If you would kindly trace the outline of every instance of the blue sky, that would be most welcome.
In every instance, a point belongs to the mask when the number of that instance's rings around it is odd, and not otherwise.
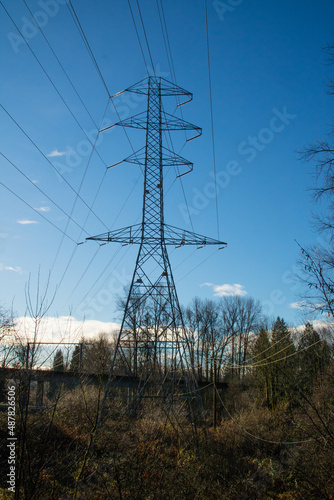
[[[36,210],[34,211],[1,185],[0,275],[1,279],[0,304],[13,305],[18,315],[25,315],[25,285],[30,274],[34,290],[39,268],[42,286],[51,270],[50,295],[58,287],[50,314],[107,322],[119,321],[114,300],[132,276],[137,249],[111,244],[101,247],[95,241],[76,246],[88,236],[136,223],[141,212],[142,178],[139,166],[123,164],[106,171],[106,167],[131,155],[132,149],[122,129],[116,128],[99,135],[96,150],[88,163],[98,124],[108,125],[117,121],[116,113],[70,14],[65,0],[25,1],[73,84],[66,77],[22,0],[3,0],[3,4],[34,52],[34,56],[5,11],[1,8],[2,81],[1,86],[1,152],[33,182],[29,181],[1,156],[1,182]],[[332,76],[323,48],[333,38],[334,2],[301,1],[227,0],[227,2],[207,1],[219,218],[219,237],[229,245],[223,250],[183,248],[169,250],[181,304],[187,305],[194,296],[213,298],[215,294],[239,293],[259,299],[270,316],[282,316],[293,325],[300,321],[300,311],[291,307],[299,298],[300,290],[292,280],[299,252],[295,239],[305,246],[318,238],[310,226],[311,213],[315,208],[308,189],[313,183],[311,166],[298,161],[298,152],[305,144],[325,136],[333,117],[333,99],[326,94],[325,82]],[[163,2],[177,84],[193,93],[194,101],[182,108],[183,118],[203,128],[202,137],[186,144],[183,132],[174,132],[173,139],[175,151],[194,162],[194,172],[181,178],[195,231],[216,238],[218,234],[216,219],[216,203],[213,194],[213,163],[204,1],[169,0]],[[113,94],[141,80],[147,73],[127,2],[73,0],[73,5],[109,90]],[[156,74],[173,79],[166,55],[156,1],[139,0]],[[166,206],[165,219],[167,223],[191,230],[181,186],[170,169],[165,176]],[[118,96],[114,102],[122,119],[144,110],[146,103],[130,96]],[[152,70],[136,4],[133,0],[131,4],[148,66]],[[144,146],[145,136],[140,131],[127,129],[134,149]],[[176,102],[171,98],[165,101],[166,110],[174,113]],[[45,220],[42,216],[67,233],[70,239]],[[67,219],[69,214],[86,232]],[[81,194],[79,200],[66,182]],[[31,143],[18,126],[36,143]],[[88,209],[93,202],[94,216]],[[67,181],[57,176],[57,169]],[[16,120],[16,125],[3,108]]]

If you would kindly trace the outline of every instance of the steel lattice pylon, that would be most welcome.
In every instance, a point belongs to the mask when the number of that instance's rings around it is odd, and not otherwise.
[[[146,147],[122,161],[138,164],[144,166],[144,185],[142,223],[92,237],[86,239],[107,242],[118,242],[124,244],[139,244],[139,251],[125,307],[124,314],[112,364],[109,382],[105,396],[110,388],[114,375],[130,375],[137,385],[137,395],[144,397],[148,394],[169,401],[175,399],[176,395],[192,398],[197,394],[194,368],[191,364],[190,347],[187,338],[166,245],[219,245],[224,247],[226,243],[168,225],[164,221],[163,170],[165,166],[174,166],[185,165],[189,170],[193,169],[191,163],[163,146],[162,131],[185,130],[194,130],[196,137],[202,133],[200,128],[164,112],[162,105],[162,96],[186,96],[186,103],[192,99],[192,94],[163,78],[151,76],[123,91],[147,95],[147,111],[115,124],[146,130]]]

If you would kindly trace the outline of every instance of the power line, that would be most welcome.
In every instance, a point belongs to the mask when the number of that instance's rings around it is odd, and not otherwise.
[[[47,38],[39,23],[37,23],[31,10],[28,5],[27,6],[26,0],[23,0],[24,3],[26,7],[43,37],[54,56],[55,57],[63,72],[77,96],[95,126],[98,130],[98,126],[95,121],[85,104],[78,92],[72,81],[61,62],[55,52]]]
[[[275,441],[262,438],[251,433],[238,423],[238,421],[234,419],[226,407],[217,388],[215,388],[215,390],[222,405],[230,418],[230,420],[234,422],[241,430],[243,433],[247,435],[256,440],[269,443],[272,444],[276,444],[293,445],[300,444],[308,442],[313,441],[316,439],[314,438],[310,438],[306,440],[288,441]]]
[[[8,162],[24,177],[37,189],[53,204],[70,220],[75,224],[84,232],[89,235],[89,233],[69,215],[53,200],[35,183],[15,164],[7,157],[1,152],[0,151],[0,155]],[[67,228],[66,226],[65,233]]]
[[[80,187],[78,193],[72,188],[75,193],[76,193],[76,197],[72,208],[71,215],[72,216],[74,208],[76,204],[78,197],[83,201],[79,193],[83,184],[92,155],[95,149],[97,137],[94,144],[92,144],[91,140],[83,129],[74,115],[65,101],[42,65],[34,52],[31,48],[27,42],[27,44],[31,52],[54,88],[55,89],[67,108],[70,112],[78,125],[86,136],[89,142],[93,147],[90,157],[85,170],[84,175],[81,181]],[[59,59],[56,55],[50,44],[44,35],[45,34],[41,31],[49,47],[53,53],[64,72],[67,78],[76,92],[80,100],[84,106],[90,117],[92,118],[88,110],[81,99],[71,81],[68,75],[64,69]],[[88,42],[86,38],[86,43],[93,59],[102,79],[103,79],[102,75],[99,69]],[[20,34],[23,35],[20,31],[12,18],[1,2],[2,6],[9,17]],[[61,247],[64,237],[63,236],[59,245],[52,268],[53,268]],[[76,247],[67,266],[61,280],[61,283],[64,277],[76,250]],[[84,202],[87,206],[107,229],[107,227],[96,214],[92,210],[92,206],[91,208]],[[82,31],[84,37],[85,37],[79,21],[74,10],[72,5],[73,12]],[[98,155],[106,167],[106,165],[103,161],[99,153],[97,152]],[[31,12],[25,1],[24,2],[30,13]],[[65,182],[71,187],[67,181]],[[67,228],[68,226],[69,220],[68,218]],[[63,176],[60,174],[63,179],[65,180]],[[86,232],[84,228],[81,229]],[[50,161],[51,166],[54,168]],[[88,216],[86,220],[87,221],[89,214],[88,212]],[[110,95],[108,91],[108,97]],[[96,125],[94,121],[92,122]]]
[[[210,60],[209,39],[208,28],[207,1],[205,0],[205,16],[206,34],[207,56],[208,68],[209,88],[210,106],[211,124],[212,146],[213,157],[214,175],[215,192],[216,212],[216,217],[218,238],[219,240],[219,222],[218,199],[217,185],[216,174],[216,157],[215,148],[214,129],[213,114],[212,91]]]
[[[22,202],[44,219],[55,228],[77,245],[76,241],[67,234],[61,229],[52,222],[37,210],[34,208],[27,202],[16,193],[10,189],[10,188],[0,181],[0,184],[6,189],[10,192]]]
[[[76,245],[73,251],[67,264],[60,280],[57,285],[57,292],[58,292],[61,285],[64,279],[66,274],[67,274],[68,269],[73,259],[78,247],[78,245],[75,241]],[[54,260],[53,267],[55,263],[55,261]]]
[[[165,28],[167,44],[170,56],[172,70],[171,72],[174,79],[175,84],[176,82],[176,78],[175,69],[173,61],[172,53],[170,43],[167,26],[164,10],[163,4],[162,0],[160,0],[161,11],[162,13],[163,23]]]
[[[83,272],[80,277],[67,300],[69,302],[75,291],[84,277],[88,270],[98,253],[101,248],[101,246],[99,245],[90,261]]]
[[[145,56],[143,50],[135,20],[131,6],[130,1],[128,0],[128,3],[132,19],[136,33],[141,52],[147,73],[149,74]],[[163,6],[161,6],[163,14],[166,32],[166,36],[168,43],[170,54],[171,61],[170,65],[170,69],[174,76],[175,81],[175,74],[174,65],[172,60],[172,56],[170,48],[169,40],[165,18],[163,10]],[[183,195],[188,213],[191,226],[193,231],[194,227],[192,221],[190,212],[182,180],[183,179],[179,178]],[[152,67],[153,65],[153,61],[144,25],[143,20],[140,9],[139,3],[137,1],[138,8],[140,15],[142,23],[143,28],[145,32],[145,37],[147,45],[151,59]],[[170,133],[169,134],[169,138],[172,150],[174,151],[174,149]],[[168,49],[164,38],[167,55],[168,59]],[[174,181],[164,196],[165,197],[174,183]],[[113,101],[112,102],[117,113],[117,110]],[[162,30],[163,31],[162,22],[161,24]],[[177,166],[177,170],[179,174],[179,170]],[[158,8],[159,15],[160,17],[160,12]],[[129,137],[128,139],[131,145]],[[160,18],[160,23],[161,21],[161,16]],[[182,116],[182,109],[181,114]]]
[[[136,0],[137,6],[139,13],[142,26],[146,43],[150,59],[152,67],[152,70],[155,76],[155,70],[151,52],[149,44],[143,19],[139,3],[139,0]]]
[[[165,18],[163,11],[162,1],[161,4],[161,8],[159,5],[159,0],[156,0],[157,10],[158,10],[159,18],[160,23],[163,36],[164,44],[166,52],[168,64],[169,66],[173,81],[176,83],[176,80],[174,66],[172,58],[172,55],[170,47],[169,40]],[[161,12],[162,9],[162,14]],[[165,34],[166,31],[166,36]]]
[[[91,58],[96,69],[107,92],[109,98],[110,98],[118,118],[121,122],[121,118],[115,104],[112,99],[111,94],[109,90],[93,52],[75,10],[71,1],[70,0],[67,4],[70,13],[77,29]],[[134,155],[136,154],[128,134],[124,127],[124,132]],[[131,14],[132,10],[130,6]],[[142,167],[140,166],[140,167],[142,171]]]
[[[132,8],[130,2],[130,0],[128,0],[128,4],[130,11],[132,19],[136,33],[138,42],[140,47],[141,52],[144,62],[146,69],[148,75],[149,73],[149,72],[146,60],[143,49],[140,39],[134,16]]]
[[[42,151],[37,145],[12,116],[0,102],[0,106],[3,110],[6,113],[25,136],[38,151],[49,164],[56,173],[56,174],[60,176],[69,187],[79,198],[89,210],[99,221],[108,231],[109,229],[95,212],[91,209],[87,203],[77,192],[67,180],[56,168],[49,159]]]
[[[82,302],[84,301],[101,277],[105,272],[110,265],[121,249],[123,247],[119,247],[119,248],[110,260],[104,269],[95,281],[81,301]],[[109,278],[114,271],[119,265],[127,253],[130,247],[128,247],[128,248],[122,256],[116,265],[108,276],[97,291],[96,293],[98,293],[104,284]],[[133,187],[127,199],[124,203],[123,206],[117,215],[112,225],[112,227],[113,227],[120,214],[124,207],[127,201],[135,187],[139,179],[140,178],[138,178],[135,185]],[[92,260],[85,271],[86,272],[92,263],[93,259]],[[135,220],[135,224],[136,224],[140,216],[138,216],[136,222]]]
[[[70,258],[61,278],[60,283],[59,281],[57,292],[59,289],[60,285],[65,277],[66,274],[75,254],[78,247],[76,246]],[[93,207],[104,180],[105,174],[106,176],[106,171],[105,171],[102,179],[99,186],[92,203],[92,207]],[[85,221],[84,222],[84,226],[85,226],[89,217],[90,213],[91,212],[89,212],[86,217]],[[58,253],[57,253],[56,257],[53,263],[52,269],[53,269]],[[60,248],[59,246],[58,251],[59,253]],[[81,235],[80,233],[79,237],[79,239]]]
[[[128,3],[132,19],[135,29],[137,37],[141,52],[147,72],[148,72],[148,69],[145,56],[141,42],[133,13],[129,0]],[[149,44],[144,23],[138,0],[137,1],[137,5],[141,21],[148,50],[152,66],[154,73],[154,67],[152,55]],[[93,57],[91,48],[89,46],[87,38],[84,34],[83,30],[81,25],[76,24],[77,28],[78,28],[87,49]],[[183,194],[186,204],[188,211],[191,224],[193,229],[193,226],[187,201],[184,190],[182,179],[180,179]],[[135,155],[134,149],[128,135],[125,129],[124,130],[130,145]],[[173,61],[170,62],[170,69],[172,66],[171,72],[175,74],[174,68]],[[119,114],[114,102],[112,101],[113,105],[117,114],[120,120]],[[167,45],[165,40],[165,45],[168,57],[168,50]],[[171,138],[170,138],[172,149],[173,149]],[[123,210],[124,204],[120,212]],[[97,60],[94,58],[95,62]],[[117,215],[116,220],[119,215]],[[89,267],[91,263],[87,266]],[[168,32],[167,35],[168,38]],[[169,44],[169,38],[168,41]],[[170,50],[170,44],[169,47]],[[170,53],[171,56],[171,50]]]
[[[216,250],[202,261],[197,265],[190,271],[177,281],[177,283],[178,283],[188,276],[190,274],[196,269],[206,262],[208,260],[219,251],[219,250],[220,249]],[[187,260],[186,258],[185,260]]]
[[[99,131],[98,131],[94,142],[92,150],[88,159],[87,163],[79,188],[77,192],[77,195],[74,200],[70,214],[72,216],[75,207],[85,178],[92,158],[93,153],[95,149],[97,141],[99,135]],[[58,248],[52,267],[52,270],[54,266],[61,248],[63,242],[63,238],[62,238],[58,247]],[[100,185],[96,194],[94,200],[95,201],[98,191],[99,193],[100,188],[105,176],[107,169],[106,169],[102,178]],[[108,107],[108,103],[101,120],[101,124],[102,124]],[[89,213],[84,224],[84,227],[88,219]],[[65,230],[66,232],[69,222],[69,220],[68,222]],[[82,233],[82,231],[79,236],[80,239]],[[93,207],[94,201],[91,206],[91,208]]]
[[[81,300],[82,303],[87,297],[96,284],[105,273],[108,268],[116,257],[122,248],[121,245],[115,252],[102,271],[93,284],[85,295]],[[109,278],[124,257],[128,251],[130,247],[128,247],[128,248],[111,272],[102,284],[100,288],[96,293],[101,289],[104,284]]]
[[[194,232],[194,228],[191,216],[189,207],[184,188],[182,178],[180,177],[180,173],[179,168],[177,165],[176,167],[178,175],[177,178],[179,179],[183,196],[186,206],[191,227],[193,232]],[[170,131],[168,129],[166,137],[168,137],[169,138],[171,150],[174,152],[174,148],[172,140]],[[163,109],[163,107],[162,106],[163,113],[165,113]]]
[[[76,117],[63,97],[60,92],[57,88],[52,79],[47,72],[37,56],[31,47],[13,19],[1,1],[0,2],[3,8],[10,19],[21,36],[25,41],[30,51],[38,64],[47,78],[58,95],[69,112],[77,124],[78,126],[85,136],[90,144],[93,145],[88,135],[83,128]],[[107,166],[102,158],[98,152],[96,152],[99,157],[107,169]]]
[[[91,58],[97,71],[109,97],[111,96],[107,85],[95,57],[83,29],[75,10],[71,1],[72,0],[68,0],[67,5],[68,8],[70,12],[80,34]]]
[[[161,13],[160,10],[158,0],[156,0],[157,9],[158,11],[161,28],[162,33],[169,67],[174,83],[177,84],[175,70],[172,53],[170,45],[167,26],[163,7],[162,0],[160,1],[161,7]],[[179,166],[176,166],[178,175],[177,177],[180,183],[183,196],[185,202],[192,231],[194,231],[194,228],[186,196],[183,184],[183,180],[180,176]],[[171,135],[169,130],[168,135],[170,142],[172,151],[174,151]],[[182,108],[180,108],[181,119],[183,119],[183,115]],[[179,103],[179,97],[175,95],[177,104]],[[185,135],[185,139],[187,140],[186,131],[184,131]],[[167,33],[165,37],[164,31]]]

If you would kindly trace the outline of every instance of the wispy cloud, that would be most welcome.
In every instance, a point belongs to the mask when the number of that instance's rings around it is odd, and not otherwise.
[[[36,224],[39,222],[32,220],[28,220],[24,219],[23,220],[19,220],[16,222],[23,225],[32,224]]]
[[[58,151],[58,149],[56,149],[51,152],[52,153],[47,154],[48,157],[58,157],[65,156],[69,154],[69,151]]]
[[[301,309],[305,308],[307,304],[306,303],[305,301],[298,301],[300,302],[296,302],[290,303],[290,308],[295,309]]]
[[[37,210],[42,212],[46,212],[50,211],[50,207],[46,206],[42,206],[38,208],[34,208]]]
[[[12,267],[14,266],[6,266],[2,264],[0,264],[0,271],[10,271],[20,273],[22,273],[22,268],[18,266]]]
[[[243,296],[247,295],[247,293],[244,289],[243,285],[237,284],[228,284],[218,285],[211,283],[205,283],[200,286],[207,286],[212,287],[214,291],[214,295],[217,296],[223,297],[224,296],[235,296],[233,295]]]

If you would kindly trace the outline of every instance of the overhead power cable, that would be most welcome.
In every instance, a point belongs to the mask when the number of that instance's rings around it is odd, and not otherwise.
[[[25,41],[28,48],[33,56],[45,75],[52,86],[69,112],[75,121],[78,126],[85,136],[90,144],[93,145],[88,135],[82,126],[65,100],[56,86],[52,79],[47,72],[37,56],[26,39],[9,13],[0,0],[1,5],[10,19],[21,36]],[[107,166],[103,159],[97,151],[96,153],[103,163],[107,169]]]
[[[171,59],[171,52],[168,47],[166,37],[165,30],[166,26],[163,25],[162,15],[160,9],[159,0],[156,0],[157,9],[158,11],[160,24],[163,37],[164,44],[168,63],[170,70],[172,81],[176,82],[175,81],[175,74],[174,69],[173,62]]]
[[[32,18],[43,37],[49,48],[56,59],[64,74],[74,91],[81,103],[84,108],[91,119],[96,128],[98,129],[98,126],[95,121],[77,90],[72,81],[61,62],[55,52],[46,36],[39,23],[37,23],[31,10],[27,4],[26,0],[23,0],[24,3]]]
[[[38,215],[44,219],[51,225],[59,231],[65,236],[77,245],[76,241],[71,237],[67,234],[60,228],[51,221],[37,210],[34,208],[27,202],[21,197],[7,186],[3,183],[0,180],[0,184],[11,193],[32,210],[38,214]]]
[[[1,152],[0,151],[0,155],[9,163],[24,177],[39,191],[54,205],[70,220],[78,227],[87,234],[90,234],[79,224],[68,214],[61,208],[59,204],[58,204],[46,193],[22,171],[22,170],[7,157]]]
[[[137,0],[137,4],[144,33],[145,38],[154,74],[155,74],[153,60],[147,36],[143,19],[138,0]],[[129,0],[128,2],[133,22],[137,36],[144,62],[148,75],[149,75],[148,67],[147,66],[145,57],[140,40],[136,24],[131,7]],[[184,188],[182,178],[178,176],[181,186],[182,192],[186,206],[192,230],[194,231],[194,228],[189,208]],[[169,138],[171,149],[174,153],[174,149],[170,131],[168,131],[167,137]],[[171,63],[170,70],[174,77],[175,84],[176,83],[174,67],[173,62]],[[168,56],[168,49],[165,42],[165,46]],[[179,176],[179,168],[177,165],[177,171]],[[170,56],[172,62],[172,56],[171,51],[170,51]],[[165,23],[166,31],[167,34],[167,27]],[[166,36],[168,37],[168,33]],[[181,114],[182,116],[182,109]],[[160,10],[159,13],[160,16]],[[170,49],[170,44],[169,48]]]
[[[57,284],[57,293],[66,275],[70,265],[72,261],[77,250],[78,246],[77,242],[75,242],[76,244],[70,257],[68,261],[64,271],[60,279]],[[54,261],[51,270],[52,271],[55,264],[55,259]]]
[[[141,52],[144,62],[146,69],[148,75],[149,73],[149,71],[144,53],[140,38],[139,34],[135,20],[133,12],[131,5],[130,0],[128,0],[128,4],[130,11],[132,19],[136,33],[138,42],[140,47]]]
[[[172,53],[170,43],[167,26],[164,10],[163,4],[162,0],[160,0],[160,4],[161,8],[163,22],[165,29],[167,43],[168,49],[170,55],[171,67],[171,73],[175,83],[176,83],[176,78],[175,69],[173,61]],[[159,12],[159,17],[160,15],[160,10]]]
[[[109,97],[111,96],[110,92],[103,76],[99,66],[94,55],[88,40],[83,29],[75,10],[71,1],[72,0],[68,0],[67,5],[68,8],[71,14],[79,32],[83,40],[89,54],[97,71]]]
[[[61,177],[68,186],[89,210],[99,221],[108,231],[110,229],[104,223],[101,219],[91,208],[83,198],[77,192],[73,187],[67,180],[56,168],[49,159],[31,138],[18,123],[1,103],[0,106],[3,110],[8,116],[15,124],[25,136],[38,151],[48,163],[56,173],[57,175]]]
[[[172,53],[170,45],[167,26],[163,7],[162,0],[160,0],[160,8],[159,5],[159,0],[156,0],[157,9],[158,11],[161,29],[163,37],[166,54],[169,67],[173,82],[177,85],[175,70]],[[177,177],[179,180],[189,219],[192,230],[194,232],[194,228],[183,184],[183,181],[180,175],[179,167],[177,165]],[[174,151],[174,149],[170,131],[165,136],[169,139],[172,151]],[[184,119],[183,114],[182,108],[180,109],[181,118]],[[179,105],[179,98],[180,97],[176,96],[176,101]],[[184,131],[185,135],[185,139],[187,140],[186,131]],[[174,181],[168,190],[168,192],[174,183]]]
[[[100,279],[105,273],[108,268],[116,257],[122,248],[121,245],[115,252],[110,259],[100,274],[96,279],[89,289],[87,293],[85,295],[81,300],[82,303],[87,298],[91,291],[95,286]],[[127,253],[130,247],[128,247],[119,261],[105,280],[102,284],[100,288],[96,293],[99,291],[109,278],[121,261],[126,253]]]
[[[78,244],[80,240],[81,235],[80,233],[78,240],[77,246],[75,247],[73,252],[70,257],[62,276],[60,281],[58,284],[57,292],[58,291],[60,286],[64,279],[70,265],[73,259],[78,247]],[[92,203],[92,208],[94,205],[97,197],[104,180],[105,174],[106,176],[106,170],[102,179],[99,186]],[[53,263],[52,268],[54,267],[58,253],[60,249],[60,247],[59,246],[58,251]],[[88,213],[84,222],[84,226],[85,226],[89,217],[90,213]]]
[[[70,0],[67,4],[70,13],[76,27],[92,60],[94,65],[103,84],[110,99],[116,113],[119,121],[121,121],[121,118],[114,102],[112,98],[111,99],[111,94],[109,90],[100,68],[97,62],[88,40],[86,36],[81,23],[71,1]],[[123,128],[125,134],[134,155],[136,153],[129,136],[125,128]],[[142,171],[142,167],[140,166],[140,167]]]
[[[87,272],[92,263],[96,257],[101,248],[101,246],[99,245],[92,257],[91,259],[82,273],[79,279],[73,289],[68,299],[68,303],[69,302],[72,296],[79,285]]]
[[[133,23],[137,37],[146,70],[149,76],[148,67],[140,39],[139,34],[131,5],[129,0],[128,3]],[[166,38],[168,41],[169,50],[171,62],[170,65],[170,69],[175,81],[175,74],[174,65],[172,59],[172,54],[170,48],[169,40],[166,23],[163,10],[163,6],[161,5],[162,10],[163,14],[166,32]],[[146,42],[150,56],[151,63],[154,70],[154,64],[147,37],[145,27],[141,13],[140,7],[138,1],[137,3],[138,9],[139,11]],[[182,179],[179,177],[180,182],[183,195],[188,213],[191,226],[194,232],[194,229],[189,208],[183,185]],[[171,150],[174,151],[174,149],[170,133],[169,131],[169,137]],[[166,196],[175,181],[175,179],[169,189],[165,192],[164,197]],[[167,56],[168,61],[168,48],[165,40],[165,45]],[[192,255],[190,255],[184,260],[187,260]],[[179,167],[177,166],[178,175],[179,173]],[[161,23],[162,30],[163,32],[163,27]],[[161,22],[161,16],[159,21]],[[116,110],[114,102],[113,104]],[[160,17],[160,10],[159,15]],[[182,116],[182,109],[181,114]]]
[[[277,441],[265,439],[255,435],[248,431],[242,426],[239,423],[236,419],[234,419],[224,403],[218,390],[215,387],[215,390],[222,405],[230,418],[230,420],[236,424],[241,430],[241,432],[245,434],[253,439],[272,444],[287,445],[294,445],[306,443],[321,438],[310,438],[305,440],[287,441]]]
[[[70,215],[71,217],[73,213],[85,178],[92,158],[96,145],[99,134],[99,131],[98,131],[89,157],[87,163],[84,173],[81,180],[80,185],[77,192],[77,196],[75,197],[71,210]],[[62,238],[58,247],[55,258],[53,263],[52,268],[53,269],[61,248],[63,242],[63,238]],[[95,201],[97,194],[99,191],[101,187],[101,185],[104,179],[107,169],[105,169],[103,177],[97,192],[95,196],[94,201]],[[102,124],[109,104],[108,102],[103,115],[103,116],[101,120],[101,124]],[[88,215],[84,224],[84,227],[88,219],[90,211],[89,213],[88,211]],[[66,231],[69,223],[69,219],[68,221],[65,230]],[[93,203],[90,208],[92,209],[93,208],[94,202]],[[81,237],[82,231],[80,232],[79,238]],[[100,126],[98,129],[99,130]]]
[[[218,252],[219,252],[219,249],[216,250],[202,261],[182,277],[177,281],[177,283],[181,282],[181,281],[194,271],[196,269],[202,265],[214,255]]]
[[[147,47],[151,63],[152,67],[153,74],[156,76],[155,74],[155,70],[152,56],[148,40],[144,23],[140,7],[139,2],[139,0],[136,0],[137,6],[138,9],[141,22]]]
[[[180,171],[178,166],[176,166],[178,176],[176,177],[179,179],[183,196],[185,202],[190,224],[193,232],[194,232],[194,228],[191,216],[189,207],[184,188],[182,179],[180,176]],[[167,137],[169,138],[171,150],[174,152],[174,148],[170,131],[169,129],[167,132]],[[165,113],[163,109],[163,104],[162,107],[163,113]]]
[[[207,56],[208,68],[209,88],[210,106],[211,124],[212,146],[213,159],[214,173],[215,195],[216,213],[216,218],[218,238],[219,240],[219,219],[218,200],[216,168],[216,156],[215,149],[214,126],[213,113],[212,90],[211,76],[210,59],[209,37],[208,28],[208,23],[207,4],[207,0],[205,0],[205,16],[206,34]]]

